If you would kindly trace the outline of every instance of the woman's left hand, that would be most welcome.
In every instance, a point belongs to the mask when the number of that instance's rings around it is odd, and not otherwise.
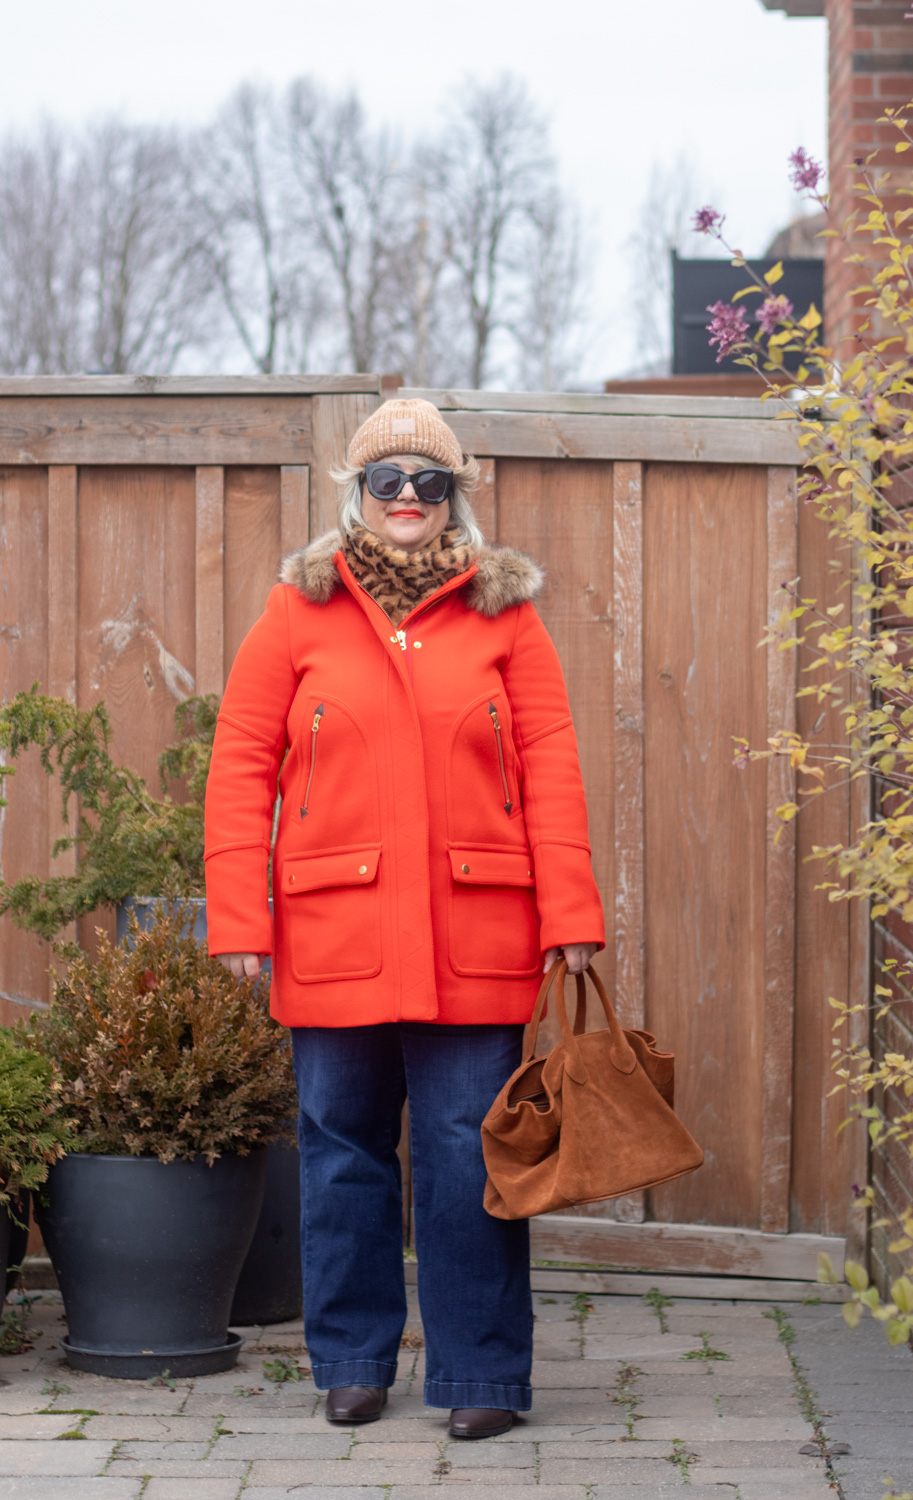
[[[550,948],[545,954],[544,965],[546,973],[559,957],[563,956],[567,962],[569,973],[574,974],[583,973],[600,946],[596,943],[568,943],[557,947]]]

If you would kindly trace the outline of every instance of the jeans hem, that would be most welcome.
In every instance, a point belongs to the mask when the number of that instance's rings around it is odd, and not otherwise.
[[[317,1387],[322,1390],[355,1385],[370,1385],[383,1388],[390,1388],[395,1381],[397,1368],[396,1362],[355,1359],[312,1365],[313,1378]]]
[[[528,1385],[510,1385],[473,1382],[443,1381],[427,1379],[424,1385],[424,1401],[427,1406],[455,1409],[472,1408],[502,1409],[516,1411],[528,1411],[532,1403],[532,1388]]]

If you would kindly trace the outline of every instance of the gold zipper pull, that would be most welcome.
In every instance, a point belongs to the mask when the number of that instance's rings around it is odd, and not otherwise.
[[[496,737],[497,748],[501,777],[505,800],[504,805],[505,812],[509,815],[511,813],[513,804],[510,798],[503,753],[500,723],[495,705],[490,701],[488,707]]]
[[[311,747],[310,764],[304,802],[300,809],[300,816],[301,820],[308,816],[309,801],[316,763],[317,745],[317,738],[322,718],[325,714],[325,706],[321,703],[316,707],[311,728]]]

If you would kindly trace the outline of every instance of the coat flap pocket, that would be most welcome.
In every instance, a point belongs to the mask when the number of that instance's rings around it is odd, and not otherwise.
[[[285,860],[283,864],[281,883],[283,893],[292,895],[325,888],[368,884],[375,880],[381,851],[379,845],[369,849],[347,848],[310,855],[294,856]]]
[[[454,881],[461,883],[518,886],[534,886],[534,880],[532,856],[526,851],[514,849],[488,848],[451,848],[450,857]]]

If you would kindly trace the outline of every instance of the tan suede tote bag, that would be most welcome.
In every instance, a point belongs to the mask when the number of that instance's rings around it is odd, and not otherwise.
[[[604,1008],[607,1028],[585,1033],[587,989],[583,975],[577,975],[577,1010],[572,1031],[563,997],[567,965],[562,959],[544,977],[527,1035],[522,1062],[495,1099],[482,1124],[483,1151],[488,1173],[483,1205],[490,1215],[503,1219],[519,1219],[621,1195],[674,1179],[701,1166],[704,1154],[673,1110],[673,1054],[659,1051],[653,1036],[645,1031],[622,1029],[600,978],[590,966],[586,971]],[[545,1056],[535,1057],[538,1029],[547,997],[553,984],[562,1040]]]

